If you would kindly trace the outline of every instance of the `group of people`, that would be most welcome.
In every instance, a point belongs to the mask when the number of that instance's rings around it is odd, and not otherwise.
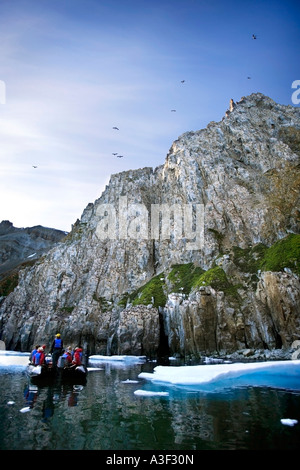
[[[60,334],[56,334],[51,347],[50,352],[52,359],[52,367],[65,367],[78,366],[82,364],[82,355],[83,351],[81,347],[77,347],[73,350],[71,346],[70,346],[65,350],[63,346],[63,341]],[[35,365],[42,365],[47,363],[45,349],[46,349],[46,345],[41,346],[37,345],[31,353],[30,358],[30,362]]]
[[[41,365],[45,363],[45,351],[46,345],[41,346],[37,345],[36,345],[34,349],[31,353],[30,358],[30,362],[35,365]]]

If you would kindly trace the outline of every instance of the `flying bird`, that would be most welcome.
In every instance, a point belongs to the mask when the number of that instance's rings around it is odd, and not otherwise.
[[[37,168],[37,166],[33,165],[33,168]]]
[[[251,79],[252,78],[248,76],[247,79]]]
[[[114,154],[114,156],[118,154],[119,153],[112,153],[113,156]]]
[[[113,129],[118,130],[120,129],[117,127],[113,127]]]
[[[176,112],[176,110],[174,109],[172,109],[171,112]]]
[[[186,80],[181,80],[181,83],[184,83],[185,81]]]
[[[123,158],[123,156],[121,155],[117,155],[117,158]]]
[[[253,39],[257,39],[257,37],[254,33],[252,36]]]

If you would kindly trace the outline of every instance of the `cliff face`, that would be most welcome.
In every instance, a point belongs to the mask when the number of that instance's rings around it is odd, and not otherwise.
[[[81,343],[89,353],[112,354],[140,354],[153,355],[164,352],[198,356],[222,351],[229,352],[244,348],[276,348],[287,347],[300,336],[299,235],[299,203],[300,109],[280,105],[260,93],[241,99],[221,122],[212,122],[203,130],[185,133],[174,142],[163,165],[155,169],[147,168],[113,175],[101,197],[93,204],[89,204],[69,235],[34,266],[21,271],[19,283],[15,290],[3,300],[0,309],[0,337],[10,349],[28,350],[37,342],[50,343],[58,330],[69,344]]]

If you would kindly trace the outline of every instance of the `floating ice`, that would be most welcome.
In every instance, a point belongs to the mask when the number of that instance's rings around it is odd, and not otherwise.
[[[271,386],[279,388],[290,388],[300,390],[300,360],[294,361],[278,361],[247,363],[218,364],[210,365],[186,366],[157,366],[152,373],[143,372],[139,374],[139,378],[149,380],[155,383],[161,383],[191,390],[200,390],[213,391],[219,388],[250,385],[255,386]]]
[[[21,413],[25,413],[29,411],[30,411],[31,408],[29,407],[25,407],[20,410]]]
[[[138,364],[142,364],[147,361],[146,360],[146,356],[121,355],[106,356],[102,355],[93,355],[89,357],[89,365],[93,366],[94,365],[98,365],[102,363],[111,364],[118,367],[123,367],[129,365]]]
[[[23,370],[28,365],[30,353],[26,352],[25,353],[21,352],[9,351],[4,350],[6,351],[0,351],[0,372],[2,368],[3,369],[14,370],[21,369]]]
[[[288,419],[281,419],[281,423],[284,425],[293,426],[299,422],[295,419],[291,419],[287,418]]]
[[[169,392],[164,392],[152,391],[148,391],[140,389],[135,391],[134,390],[134,394],[138,396],[169,396]]]
[[[135,384],[140,382],[136,380],[125,379],[127,380],[122,381],[122,383],[131,384]]]
[[[114,355],[110,356],[100,355],[93,355],[89,357],[89,360],[94,361],[102,361],[106,362],[111,361],[116,361],[135,362],[145,362],[146,360],[146,356],[123,355]]]

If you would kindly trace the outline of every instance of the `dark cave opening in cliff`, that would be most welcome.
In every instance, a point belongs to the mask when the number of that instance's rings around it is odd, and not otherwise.
[[[159,314],[160,334],[158,350],[157,351],[157,355],[158,363],[161,364],[168,364],[169,362],[170,350],[168,341],[168,337],[165,332],[163,316],[160,312]]]
[[[279,333],[277,332],[275,332],[275,348],[277,349],[281,349],[283,345],[282,339]]]

